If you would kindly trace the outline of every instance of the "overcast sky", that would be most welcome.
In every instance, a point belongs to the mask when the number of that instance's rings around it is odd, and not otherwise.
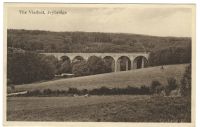
[[[177,7],[179,8],[171,8],[163,6],[161,7],[152,8],[144,7],[137,8],[131,7],[89,7],[91,8],[83,7],[77,7],[55,8],[9,8],[7,12],[7,27],[10,29],[27,29],[38,30],[61,31],[76,31],[99,32],[111,32],[143,34],[153,35],[160,36],[180,36],[189,37],[193,34],[191,33],[192,25],[192,10],[189,8]],[[53,10],[60,10],[67,11],[67,14],[63,15],[52,15],[42,14],[38,15],[30,14],[20,14],[18,10],[46,10],[44,11]]]

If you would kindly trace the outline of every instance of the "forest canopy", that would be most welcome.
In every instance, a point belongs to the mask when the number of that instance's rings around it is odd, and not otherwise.
[[[171,47],[180,47],[187,48],[191,43],[191,37],[165,37],[151,36],[134,34],[116,33],[111,33],[89,32],[52,32],[48,31],[28,30],[21,30],[9,29],[7,35],[8,47],[19,48],[25,50],[31,51],[46,52],[82,52],[84,53],[97,52],[101,53],[106,52],[148,52],[154,51],[160,49]]]

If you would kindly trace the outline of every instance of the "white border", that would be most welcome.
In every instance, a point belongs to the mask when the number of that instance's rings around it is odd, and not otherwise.
[[[162,0],[133,0],[135,1],[127,0],[109,0],[111,1],[105,0],[95,0],[97,1],[91,0],[83,0],[85,1],[79,0],[39,0],[4,0],[0,2],[1,12],[0,10],[1,22],[1,35],[0,33],[1,40],[0,51],[1,49],[0,59],[1,67],[3,67],[3,19],[3,2],[39,2],[41,3],[46,2],[51,3],[49,2],[64,3],[104,3],[186,3],[194,3],[198,4],[196,6],[197,11],[196,12],[196,49],[196,108],[197,106],[196,111],[196,126],[200,126],[200,109],[197,107],[200,107],[200,98],[199,100],[200,94],[200,85],[199,87],[200,82],[200,78],[197,77],[200,75],[200,66],[199,68],[200,62],[200,55],[199,57],[200,51],[200,40],[198,35],[200,34],[199,30],[200,28],[199,24],[200,20],[199,21],[200,14],[199,16],[200,10],[200,1],[196,0]],[[0,69],[0,76],[1,86],[0,84],[1,94],[0,101],[2,104],[3,100],[3,69],[4,68]],[[0,116],[1,120],[0,125],[3,126],[3,122],[2,124],[3,118],[3,104],[0,105],[1,109],[0,112]],[[151,124],[150,126],[152,126]]]
[[[49,2],[60,3],[197,3],[198,0],[3,0],[3,2],[38,2],[40,3],[47,2],[51,3]]]

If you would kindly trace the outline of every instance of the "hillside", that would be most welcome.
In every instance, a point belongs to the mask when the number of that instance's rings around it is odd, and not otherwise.
[[[8,47],[20,48],[21,49],[42,52],[119,52],[142,52],[146,51],[150,52],[154,50],[159,49],[170,47],[188,47],[191,43],[191,37],[163,37],[143,35],[134,34],[116,33],[110,33],[88,32],[52,32],[48,31],[28,30],[22,30],[8,29],[7,32]]]
[[[58,90],[56,89],[62,90],[66,90],[70,87],[74,87],[80,89],[89,89],[98,88],[102,86],[111,87],[109,88],[117,87],[121,87],[134,86],[138,87],[144,85],[148,86],[151,84],[152,80],[157,80],[164,85],[168,84],[167,83],[167,78],[172,77],[176,78],[178,82],[179,84],[179,82],[182,77],[184,72],[187,65],[188,64],[180,64],[176,65],[168,65],[164,66],[164,70],[159,69],[162,68],[159,66],[140,69],[122,72],[112,73],[102,74],[89,76],[79,77],[67,79],[63,79],[50,81],[38,83],[27,84],[15,86],[16,91],[30,90],[39,89],[37,90],[47,89]]]

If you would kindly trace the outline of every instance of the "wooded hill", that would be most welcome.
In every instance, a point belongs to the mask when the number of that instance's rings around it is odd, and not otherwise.
[[[31,51],[46,52],[103,52],[145,52],[149,52],[166,48],[171,47],[191,48],[191,37],[163,37],[143,35],[136,34],[114,33],[110,33],[88,32],[52,32],[48,31],[30,30],[24,30],[8,29],[7,32],[7,39],[8,47],[18,48]]]

